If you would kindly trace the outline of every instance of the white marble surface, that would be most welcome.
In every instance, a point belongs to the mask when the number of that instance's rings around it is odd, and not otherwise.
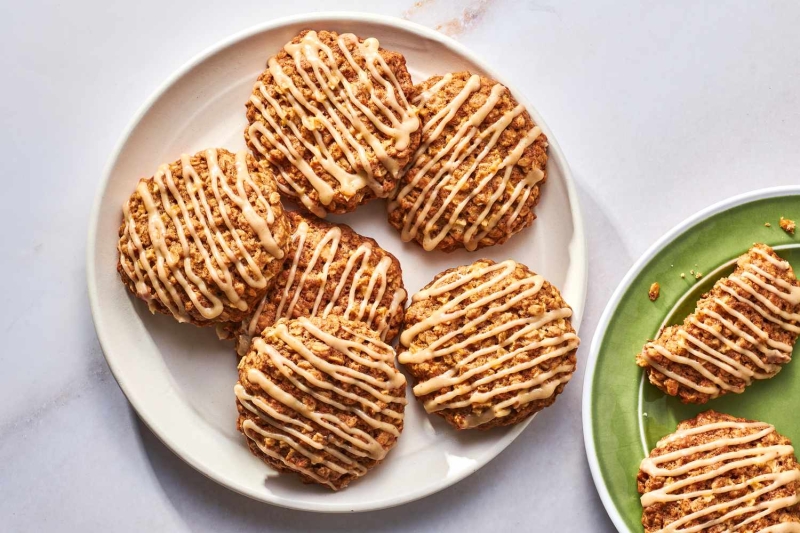
[[[584,362],[601,308],[629,266],[658,236],[695,211],[731,195],[766,186],[797,183],[800,164],[800,4],[793,2],[644,2],[477,0],[456,3],[428,0],[414,8],[407,2],[240,1],[220,3],[160,0],[67,2],[32,0],[5,10],[0,20],[0,160],[3,164],[0,222],[3,342],[0,359],[0,529],[4,531],[408,531],[480,531],[502,523],[524,531],[612,531],[591,481],[584,452],[580,416],[582,368],[554,407],[543,412],[513,445],[476,475],[430,498],[395,509],[358,515],[328,516],[289,511],[248,500],[208,480],[178,459],[140,422],[111,377],[94,334],[85,288],[85,240],[90,206],[108,156],[131,116],[164,79],[199,51],[250,25],[285,15],[325,9],[368,10],[409,18],[449,33],[489,61],[537,106],[557,137],[573,169],[584,210],[590,246],[590,287],[578,361]]]

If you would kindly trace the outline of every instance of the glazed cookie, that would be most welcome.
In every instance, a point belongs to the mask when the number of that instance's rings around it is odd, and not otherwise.
[[[389,341],[397,335],[403,316],[407,295],[403,282],[400,264],[393,255],[379,247],[374,240],[360,235],[346,225],[327,223],[313,216],[305,216],[295,212],[287,213],[293,233],[284,266],[273,287],[256,308],[255,313],[236,326],[237,352],[242,355],[247,352],[252,337],[281,318],[291,318],[336,315],[347,319],[361,321],[377,332],[381,340]]]
[[[342,489],[382,461],[402,431],[405,403],[405,378],[394,366],[395,350],[379,340],[377,334],[362,323],[331,316],[325,319],[315,318],[283,319],[254,339],[249,352],[239,363],[239,381],[235,387],[239,415],[237,427],[244,434],[251,452],[280,472],[295,472],[307,483],[316,483],[334,490]]]
[[[800,286],[789,263],[783,260],[767,245],[757,244],[738,259],[734,274],[717,281],[712,289],[697,304],[696,310],[686,318],[682,324],[665,328],[653,342],[648,342],[637,356],[636,363],[645,369],[650,382],[667,394],[679,397],[683,403],[702,403],[729,392],[740,393],[754,380],[771,378],[781,370],[781,366],[790,362],[794,344],[800,331]]]
[[[539,200],[541,186],[546,179],[547,139],[522,105],[517,102],[506,87],[493,80],[465,72],[432,77],[418,87],[415,101],[423,124],[422,141],[400,183],[394,199],[389,205],[389,222],[400,231],[403,242],[416,241],[426,250],[437,249],[448,252],[463,247],[470,251],[504,242],[512,235],[531,225],[535,217],[533,210]]]
[[[787,533],[800,531],[800,496],[800,472],[791,442],[768,424],[708,411],[678,425],[676,432],[661,439],[648,457],[642,461],[637,480],[643,508],[642,523],[646,533],[706,531],[753,533]]]
[[[402,54],[381,49],[375,38],[362,39],[352,34],[307,30],[300,33],[275,56],[269,59],[266,70],[260,77],[246,106],[249,125],[245,131],[245,140],[257,158],[274,165],[280,191],[286,196],[296,199],[303,208],[321,217],[328,213],[347,213],[371,198],[387,198],[396,186],[400,173],[420,143],[419,121],[414,107],[407,99],[414,89]]]
[[[414,296],[405,316],[405,328],[399,340],[403,351],[398,358],[416,380],[413,391],[429,413],[437,413],[458,429],[477,428],[485,429],[517,423],[553,403],[571,377],[576,367],[576,352],[579,340],[571,324],[572,310],[563,300],[557,289],[523,265],[510,260],[499,263],[484,258],[470,265],[446,270]]]
[[[219,322],[238,321],[249,315],[267,291],[281,267],[290,234],[274,179],[260,171],[252,156],[245,152],[234,154],[222,149],[208,149],[193,156],[183,155],[180,160],[161,166],[153,177],[140,180],[136,190],[123,207],[123,220],[119,233],[118,249],[119,253],[118,271],[123,281],[132,293],[147,302],[150,310],[172,315],[180,322],[190,322],[201,326]]]

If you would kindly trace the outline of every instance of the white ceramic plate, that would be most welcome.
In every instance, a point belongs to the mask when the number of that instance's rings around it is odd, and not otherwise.
[[[144,421],[168,447],[202,473],[236,491],[256,499],[286,507],[327,512],[363,511],[388,507],[418,499],[453,484],[480,468],[504,449],[528,424],[485,432],[454,432],[437,417],[428,417],[416,401],[409,404],[403,435],[385,462],[364,479],[338,493],[300,483],[295,476],[278,476],[250,453],[235,428],[236,412],[232,389],[236,379],[236,361],[231,346],[216,339],[213,329],[178,324],[168,316],[151,316],[145,305],[129,296],[116,274],[116,245],[122,205],[141,176],[151,176],[159,164],[211,146],[243,149],[244,105],[266,60],[303,28],[327,29],[377,37],[383,47],[404,53],[415,83],[435,74],[467,69],[503,80],[459,44],[437,32],[402,20],[372,15],[332,13],[282,19],[247,30],[211,48],[173,75],[142,108],[114,152],[100,187],[90,225],[87,266],[89,294],[95,324],[107,361],[123,392]],[[557,143],[539,114],[528,104],[528,110],[549,139],[548,178],[534,225],[504,245],[479,252],[427,253],[414,244],[404,244],[386,221],[384,201],[374,201],[351,215],[335,217],[374,239],[398,257],[404,267],[406,288],[413,294],[444,269],[487,257],[500,261],[510,257],[526,264],[558,286],[575,312],[573,322],[577,329],[583,311],[587,279],[587,256],[581,217],[569,170]]]

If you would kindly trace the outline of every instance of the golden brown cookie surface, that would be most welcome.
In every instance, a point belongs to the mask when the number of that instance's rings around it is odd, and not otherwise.
[[[484,259],[469,265],[447,270],[414,296],[406,314],[398,359],[417,381],[413,391],[429,413],[437,413],[458,429],[487,428],[517,423],[553,403],[573,374],[579,340],[570,322],[572,312],[555,287],[523,265],[510,260],[499,263]]]
[[[419,144],[419,121],[414,107],[407,99],[414,89],[402,54],[381,49],[375,38],[362,39],[352,34],[305,30],[268,61],[267,68],[259,78],[247,106],[247,117],[250,124],[245,131],[245,140],[258,159],[273,164],[281,193],[296,199],[301,207],[321,217],[328,213],[347,213],[371,198],[385,198],[393,191],[400,173]]]
[[[529,226],[535,218],[533,210],[539,200],[541,186],[546,179],[547,139],[528,114],[505,87],[493,80],[465,72],[432,77],[418,86],[415,100],[423,124],[421,143],[400,183],[396,194],[389,206],[389,222],[399,230],[404,241],[416,241],[427,250],[437,249],[450,252],[461,247],[472,250],[505,242],[510,236]]]
[[[696,310],[684,320],[683,324],[665,328],[654,342],[647,343],[636,359],[638,365],[645,368],[650,382],[666,393],[678,397],[685,403],[704,403],[728,392],[741,393],[753,380],[773,377],[791,358],[793,347],[800,329],[800,286],[790,265],[765,244],[757,244],[738,259],[734,274],[717,281],[711,291],[698,302]]]
[[[288,226],[274,180],[260,171],[252,156],[245,152],[234,154],[222,149],[208,149],[159,168],[153,177],[140,180],[136,190],[123,207],[123,221],[120,229],[118,270],[122,280],[132,293],[147,302],[150,310],[172,315],[179,321],[202,325],[243,319],[263,297],[281,266],[289,236]]]
[[[321,484],[335,490],[342,489],[382,461],[402,431],[405,403],[405,378],[394,366],[395,352],[362,323],[331,316],[325,319],[317,318],[283,319],[254,339],[249,352],[239,363],[239,381],[235,388],[239,415],[237,427],[243,433],[252,452],[278,471],[297,473],[304,482]]]
[[[252,337],[281,318],[291,318],[335,315],[350,320],[360,320],[377,332],[382,341],[390,341],[397,335],[402,319],[407,296],[404,286],[400,264],[394,256],[381,248],[374,240],[359,234],[346,225],[329,223],[312,216],[290,211],[287,215],[293,232],[283,267],[274,285],[255,309],[255,313],[234,327],[238,354],[245,355]]]
[[[798,492],[800,488],[800,472],[791,442],[766,423],[742,419],[708,410],[691,420],[680,422],[676,432],[663,438],[642,462],[637,480],[643,508],[642,523],[646,533],[684,531],[790,532],[800,530],[800,512]]]

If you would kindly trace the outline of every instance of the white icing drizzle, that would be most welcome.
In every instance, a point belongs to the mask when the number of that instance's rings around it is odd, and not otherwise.
[[[138,296],[146,300],[151,311],[155,311],[154,298],[163,304],[180,323],[190,321],[178,289],[183,291],[197,311],[208,321],[220,315],[226,303],[242,311],[247,310],[249,305],[237,294],[231,264],[245,283],[252,287],[262,289],[268,281],[242,241],[237,226],[231,221],[237,214],[228,208],[227,202],[235,204],[258,239],[265,252],[280,260],[284,253],[273,237],[270,227],[276,220],[271,206],[249,174],[245,150],[236,154],[236,180],[232,184],[220,167],[216,149],[208,149],[203,154],[208,166],[208,180],[213,196],[207,197],[203,179],[192,165],[190,155],[181,155],[182,179],[187,197],[183,196],[168,164],[162,165],[153,177],[155,194],[151,193],[147,180],[141,180],[136,188],[148,216],[148,236],[151,242],[150,248],[146,250],[138,233],[130,201],[124,203],[123,212],[127,245],[117,247],[133,266],[121,261],[124,272],[135,284]],[[206,269],[217,287],[224,295],[226,302],[214,292],[193,269],[190,242],[201,255]],[[165,217],[169,218],[177,234],[177,242],[168,247]],[[256,196],[256,203],[266,210],[266,219],[259,215],[247,196],[253,192]],[[148,282],[155,292],[155,297],[149,295]],[[215,222],[215,207],[222,224]],[[148,250],[152,250],[154,257],[148,256]],[[209,303],[204,306],[201,296]]]
[[[327,206],[333,200],[334,190],[303,157],[303,150],[310,152],[323,171],[337,180],[342,195],[350,197],[367,186],[379,197],[385,197],[363,142],[372,150],[384,168],[395,178],[401,167],[386,149],[392,146],[401,151],[409,147],[411,136],[420,126],[416,110],[406,99],[400,84],[380,54],[378,40],[370,37],[362,42],[353,34],[341,34],[336,42],[349,68],[356,73],[358,81],[348,80],[338,66],[334,51],[320,40],[316,31],[309,31],[296,43],[287,43],[283,49],[293,58],[297,73],[304,80],[300,87],[283,70],[275,56],[268,61],[268,68],[281,95],[282,102],[271,96],[262,82],[256,83],[257,92],[249,100],[268,124],[256,121],[249,126],[249,139],[259,154],[271,161],[270,150],[279,150],[288,161],[301,172],[318,194],[320,203]],[[317,216],[324,216],[326,211],[311,200],[302,187],[285,172],[279,171],[289,187],[281,186],[282,192],[296,197]],[[364,89],[369,91],[369,103],[364,103],[359,97]],[[334,145],[328,147],[322,137],[325,132],[331,136]],[[379,98],[374,89],[376,84],[385,91],[383,98]],[[352,171],[342,166],[336,157],[343,157]],[[301,126],[309,131],[314,139],[305,138]],[[268,146],[261,144],[260,134],[266,138]],[[359,63],[359,55],[365,63],[363,68]],[[355,49],[355,57],[348,47]]]
[[[800,523],[796,522],[781,522],[783,523],[776,524],[760,530],[760,533],[800,533]]]
[[[731,350],[743,356],[761,371],[754,371],[735,359],[716,350],[679,326],[680,347],[686,350],[693,358],[671,352],[666,348],[653,342],[647,344],[641,354],[644,360],[658,372],[684,386],[715,398],[723,391],[740,392],[755,379],[766,379],[772,377],[781,370],[780,364],[791,360],[793,345],[770,339],[769,334],[731,306],[729,302],[717,297],[712,300],[724,311],[720,313],[702,306],[688,319],[690,323],[714,337]],[[762,269],[751,261],[728,278],[739,291],[720,280],[714,285],[739,302],[753,309],[767,321],[796,336],[800,330],[800,314],[783,310],[757,291],[747,280],[784,300],[796,308],[800,303],[800,289]],[[647,351],[651,349],[672,362],[691,367],[712,384],[702,385],[658,364]],[[736,338],[750,344],[754,349],[743,348],[740,343],[730,339],[702,321],[703,314],[718,321]],[[783,271],[790,267],[787,262],[776,259],[758,247],[750,249]],[[721,372],[711,372],[702,362],[718,367]],[[734,378],[742,383],[732,383],[726,376]]]
[[[265,296],[252,317],[243,323],[244,334],[240,341],[241,352],[247,349],[250,340],[257,332],[258,319],[269,299],[277,305],[275,320],[294,317],[295,306],[300,296],[307,293],[306,283],[312,280],[319,283],[313,308],[307,316],[327,317],[346,295],[347,304],[341,316],[346,319],[364,322],[379,334],[381,340],[385,340],[391,325],[391,319],[401,311],[407,293],[402,286],[395,288],[387,310],[381,315],[378,311],[389,287],[388,271],[392,264],[392,259],[385,255],[373,266],[373,244],[366,241],[350,252],[344,270],[335,277],[331,276],[330,268],[336,257],[341,242],[342,230],[336,226],[331,227],[313,247],[310,260],[301,272],[301,259],[309,250],[308,238],[311,227],[302,219],[294,232],[290,249],[295,249],[292,263],[288,268],[288,278],[278,296],[271,292]],[[328,290],[331,295],[327,302],[323,297]],[[349,291],[344,291],[349,282]]]
[[[537,316],[514,319],[482,331],[480,326],[494,315],[507,311],[520,302],[537,294],[545,283],[543,277],[533,274],[500,288],[518,265],[512,260],[473,269],[466,274],[453,273],[442,277],[426,289],[414,294],[413,303],[434,298],[479,280],[478,284],[451,298],[428,317],[409,327],[402,333],[400,342],[407,349],[415,338],[439,324],[464,319],[464,324],[434,341],[424,349],[415,352],[405,351],[399,354],[398,359],[402,364],[417,364],[451,355],[487,339],[500,335],[497,344],[473,351],[444,373],[417,384],[413,390],[416,396],[425,396],[447,388],[453,388],[424,401],[427,413],[489,403],[497,396],[511,392],[517,392],[511,398],[486,407],[482,412],[465,417],[465,428],[475,427],[511,413],[512,409],[535,400],[547,398],[553,395],[558,386],[569,381],[574,370],[574,364],[561,364],[528,380],[491,389],[486,392],[478,392],[477,389],[513,374],[535,368],[552,359],[564,356],[579,346],[579,339],[573,332],[567,332],[555,337],[546,337],[537,341],[523,341],[521,347],[507,352],[507,347],[556,321],[570,318],[573,312],[567,307],[545,312]],[[486,362],[473,368],[467,368],[469,364],[482,357],[488,358]],[[501,366],[516,359],[527,359],[500,370]],[[542,352],[529,359],[530,353],[543,348]],[[473,297],[484,292],[488,294],[472,302]]]
[[[234,388],[239,403],[246,409],[259,417],[260,425],[248,419],[243,422],[244,435],[255,443],[263,453],[331,488],[336,488],[312,470],[289,462],[266,444],[266,439],[278,440],[309,459],[313,465],[323,465],[340,474],[358,476],[365,474],[367,469],[359,463],[359,458],[382,460],[388,452],[373,435],[357,427],[353,427],[336,415],[340,413],[355,415],[373,429],[400,436],[396,425],[379,419],[377,414],[401,422],[406,399],[402,396],[392,396],[391,391],[397,389],[404,391],[405,378],[394,366],[394,352],[389,346],[342,327],[358,340],[340,339],[324,331],[305,317],[296,321],[316,339],[313,343],[320,342],[344,356],[345,361],[354,361],[382,374],[379,378],[319,356],[300,339],[292,335],[284,322],[274,327],[275,335],[302,359],[300,364],[283,355],[261,337],[255,339],[253,345],[261,357],[268,358],[281,375],[299,390],[339,412],[329,413],[316,410],[283,389],[258,369],[248,369],[246,381],[260,392],[250,394],[240,381]],[[267,397],[295,413],[291,415],[283,414],[269,404]],[[329,438],[312,438],[318,434],[318,427],[330,433]],[[361,391],[357,393],[343,389],[342,384],[350,385]]]
[[[765,463],[793,455],[794,449],[789,445],[767,445],[757,442],[775,431],[773,426],[758,422],[745,422],[723,421],[680,430],[659,442],[659,447],[681,439],[723,429],[736,429],[748,432],[744,436],[712,438],[709,442],[681,449],[658,456],[645,458],[641,464],[641,470],[651,476],[670,478],[658,489],[646,493],[641,496],[642,506],[646,508],[657,503],[677,502],[687,500],[691,509],[695,509],[691,501],[703,500],[708,501],[715,496],[733,491],[746,490],[746,494],[738,498],[706,507],[690,513],[666,525],[659,533],[691,533],[698,532],[747,514],[752,515],[738,522],[733,528],[725,531],[735,531],[770,514],[800,502],[798,494],[758,502],[759,498],[793,482],[800,482],[800,472],[796,469],[780,472],[765,473],[731,485],[721,485],[707,489],[684,492],[679,491],[695,484],[713,480],[731,471]],[[800,522],[777,524],[761,530],[782,533],[800,531]],[[667,463],[689,457],[701,453],[700,457],[671,468],[661,466]],[[724,513],[719,517],[702,522],[703,518],[718,512]],[[746,445],[751,446],[733,451],[728,451],[728,447]],[[701,522],[691,527],[682,527],[693,521]],[[699,470],[714,466],[704,473]]]
[[[510,211],[508,223],[512,225],[537,185],[544,177],[544,171],[532,167],[529,173],[512,188],[511,178],[513,170],[525,151],[542,133],[537,125],[526,133],[500,163],[488,168],[479,168],[496,146],[501,135],[525,110],[522,104],[504,113],[495,123],[483,124],[487,117],[500,101],[507,88],[500,84],[495,84],[483,105],[461,125],[446,146],[432,157],[427,156],[428,149],[442,134],[462,106],[481,86],[481,76],[471,75],[462,90],[423,126],[421,144],[413,157],[407,174],[411,179],[399,192],[388,208],[395,210],[402,199],[416,191],[417,195],[412,207],[406,214],[400,237],[406,242],[415,239],[421,230],[423,236],[422,245],[425,250],[432,250],[455,228],[463,232],[463,240],[466,250],[476,250],[482,238],[490,233]],[[494,191],[474,223],[467,226],[461,214],[468,206],[490,183],[494,184]],[[450,82],[453,74],[448,74],[413,101],[420,107]],[[436,199],[446,193],[441,207],[434,211]],[[510,196],[501,204],[497,203],[510,188]],[[474,162],[467,168],[466,161],[474,155]],[[455,197],[466,192],[457,203]]]

